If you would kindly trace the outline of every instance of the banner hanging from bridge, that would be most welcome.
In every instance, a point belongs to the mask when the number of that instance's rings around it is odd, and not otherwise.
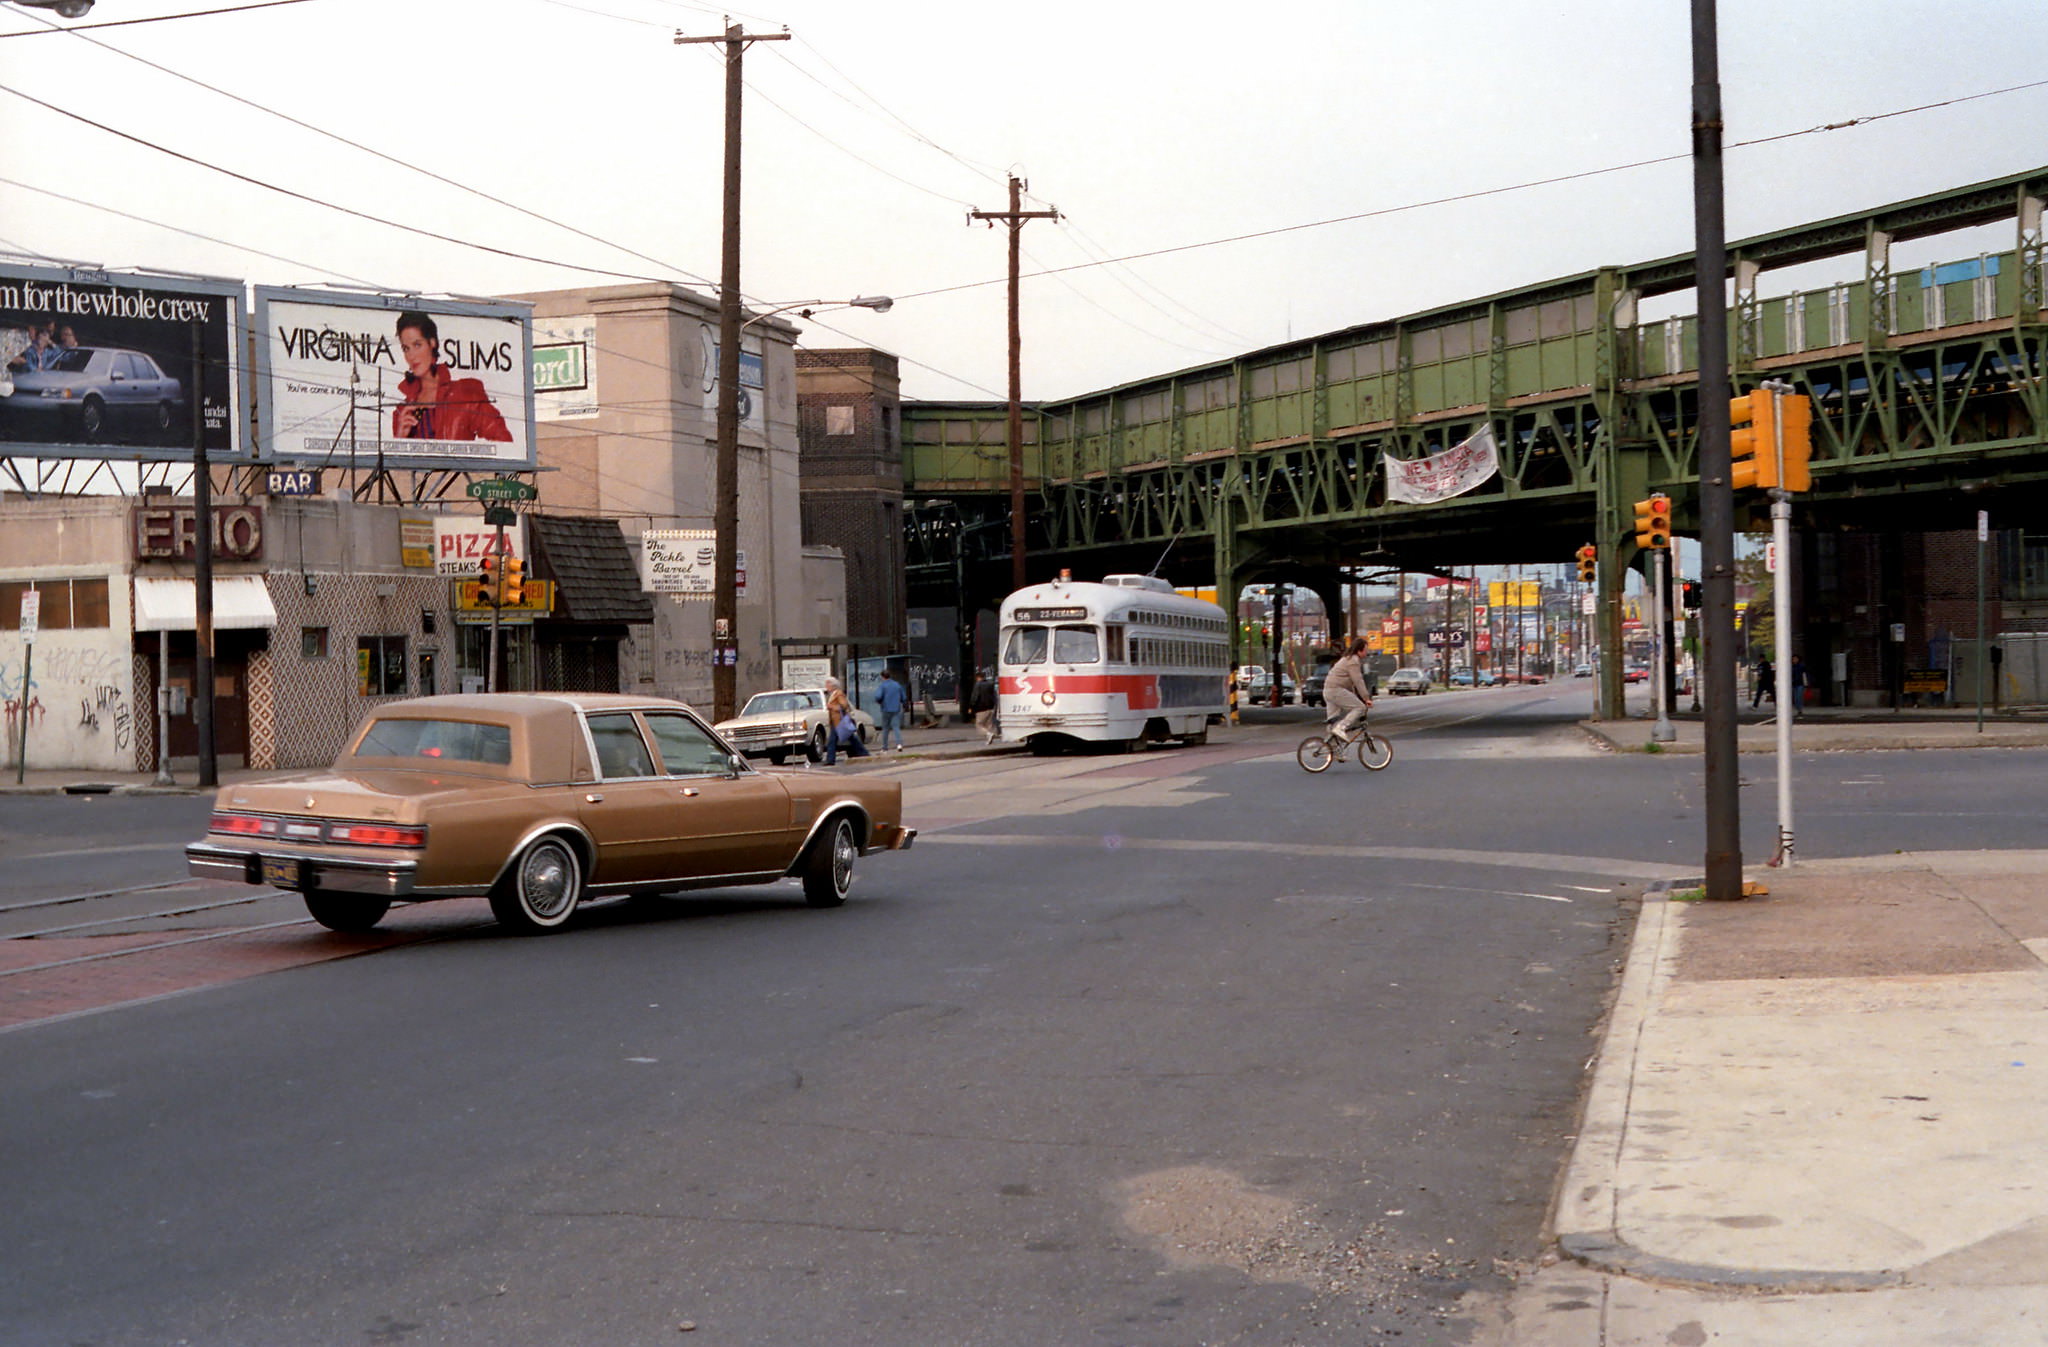
[[[1387,498],[1391,501],[1428,503],[1451,498],[1471,491],[1499,472],[1498,450],[1490,421],[1467,439],[1441,453],[1414,460],[1383,459],[1387,477]]]

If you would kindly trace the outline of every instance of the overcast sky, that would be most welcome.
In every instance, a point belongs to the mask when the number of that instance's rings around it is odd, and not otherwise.
[[[752,31],[792,33],[747,52],[744,292],[762,304],[888,293],[893,312],[820,314],[804,345],[874,344],[902,356],[910,396],[1000,398],[1006,386],[1003,230],[968,223],[969,209],[1003,210],[1008,170],[1029,179],[1028,208],[1063,212],[1024,227],[1024,394],[1065,398],[1278,342],[1692,247],[1689,6],[1684,0],[1309,0],[1286,6],[1120,0],[1015,4],[751,0],[765,7],[731,12]],[[716,35],[728,11],[674,0],[303,0],[266,9],[96,29],[91,24],[225,7],[247,0],[103,0],[70,34],[0,37],[0,251],[295,286],[331,283],[405,292],[493,295],[657,276],[707,288],[719,271],[722,49],[673,44],[672,34]],[[2038,1],[1720,0],[1729,236],[1734,239],[2042,166],[2048,98],[2048,6]],[[45,12],[0,5],[0,34],[39,33]],[[1932,247],[1942,257],[2012,246],[2009,232]],[[208,164],[299,194],[299,200],[212,172]]]

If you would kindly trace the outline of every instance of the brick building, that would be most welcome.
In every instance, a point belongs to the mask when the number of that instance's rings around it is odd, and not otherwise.
[[[899,653],[907,639],[899,366],[896,357],[873,349],[800,349],[795,350],[801,494],[801,526],[804,545],[837,547],[845,556],[847,635],[868,641],[860,654]]]

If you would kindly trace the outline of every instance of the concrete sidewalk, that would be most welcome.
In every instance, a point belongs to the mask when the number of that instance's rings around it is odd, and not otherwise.
[[[2048,852],[1905,854],[1768,871],[1769,896],[1726,904],[1694,901],[1685,887],[1647,895],[1553,1218],[1560,1261],[1526,1279],[1482,1340],[1525,1347],[1672,1344],[1754,1347],[1838,1343],[1869,1347],[2048,1344],[2048,939]]]
[[[1792,745],[1795,752],[1943,748],[2048,747],[2048,717],[2038,713],[1985,715],[1980,730],[1973,710],[1895,712],[1858,708],[1807,708],[1792,724]],[[1649,751],[1654,721],[1646,714],[1632,714],[1628,719],[1581,722],[1587,733],[1617,751]],[[1777,724],[1767,709],[1760,712],[1742,708],[1737,731],[1738,753],[1775,753]],[[1674,740],[1658,744],[1655,751],[1683,754],[1703,753],[1704,719],[1699,714],[1685,713],[1671,718]]]

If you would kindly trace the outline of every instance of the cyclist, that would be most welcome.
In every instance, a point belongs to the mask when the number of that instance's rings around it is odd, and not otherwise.
[[[1348,743],[1357,728],[1363,724],[1372,701],[1365,664],[1369,644],[1365,637],[1352,637],[1342,656],[1330,670],[1323,685],[1327,722],[1335,723],[1335,734]]]

